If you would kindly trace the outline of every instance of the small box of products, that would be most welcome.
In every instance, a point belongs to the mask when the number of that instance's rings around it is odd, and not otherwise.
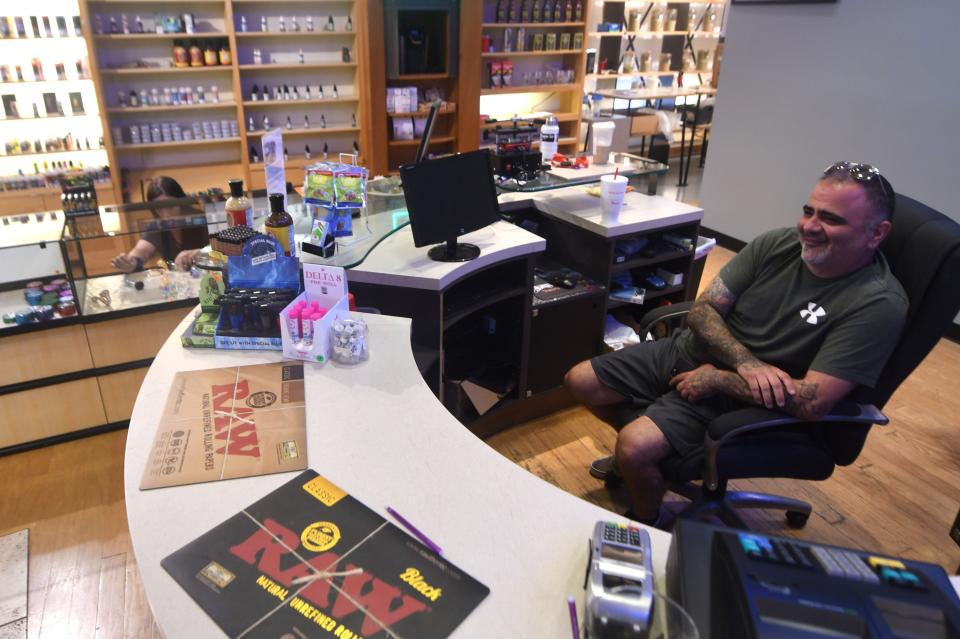
[[[331,332],[335,323],[342,323],[349,319],[349,302],[346,277],[344,268],[303,263],[304,292],[295,299],[282,311],[280,325],[284,355],[289,358],[320,363],[324,363],[330,358]]]

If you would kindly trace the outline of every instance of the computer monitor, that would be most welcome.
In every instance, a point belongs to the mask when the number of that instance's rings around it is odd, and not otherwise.
[[[428,250],[428,256],[435,261],[467,261],[480,256],[480,249],[474,245],[457,243],[457,237],[482,228],[498,220],[499,211],[489,151],[485,149],[440,158],[400,167],[400,173],[415,246],[420,247],[445,242]]]

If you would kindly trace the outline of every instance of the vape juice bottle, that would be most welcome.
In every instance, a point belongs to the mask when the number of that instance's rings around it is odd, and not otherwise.
[[[265,222],[265,231],[277,239],[284,251],[284,255],[289,256],[293,255],[294,241],[293,221],[291,216],[284,209],[284,194],[279,193],[269,194],[270,214]]]
[[[225,207],[227,218],[227,222],[229,226],[245,225],[252,228],[253,226],[253,204],[251,200],[245,196],[243,188],[243,179],[232,179],[228,181],[230,192],[230,196],[225,203]]]

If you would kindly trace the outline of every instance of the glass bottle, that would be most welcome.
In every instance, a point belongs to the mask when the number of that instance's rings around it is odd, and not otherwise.
[[[542,18],[542,0],[533,0],[531,11],[531,22],[536,23],[541,22]]]
[[[246,225],[252,227],[253,225],[253,202],[244,194],[243,183],[243,179],[232,179],[228,181],[230,192],[230,197],[226,200],[225,205],[228,226]]]
[[[287,257],[293,254],[294,241],[293,234],[293,219],[284,209],[284,202],[285,196],[281,193],[274,193],[269,195],[270,210],[270,214],[267,218],[264,225],[265,232],[277,239]]]
[[[197,41],[191,41],[189,51],[190,67],[199,67],[204,65],[203,57],[203,53]]]
[[[220,44],[219,53],[218,51],[219,63],[221,65],[232,65],[232,57],[227,40],[223,39]]]
[[[219,63],[218,54],[214,47],[213,43],[211,41],[207,41],[204,49],[203,58],[205,66],[217,66]]]

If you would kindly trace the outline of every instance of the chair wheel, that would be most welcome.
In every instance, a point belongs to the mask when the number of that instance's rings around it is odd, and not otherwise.
[[[797,529],[803,528],[806,524],[809,518],[809,514],[795,511],[786,511],[786,517],[788,525],[792,528]]]

